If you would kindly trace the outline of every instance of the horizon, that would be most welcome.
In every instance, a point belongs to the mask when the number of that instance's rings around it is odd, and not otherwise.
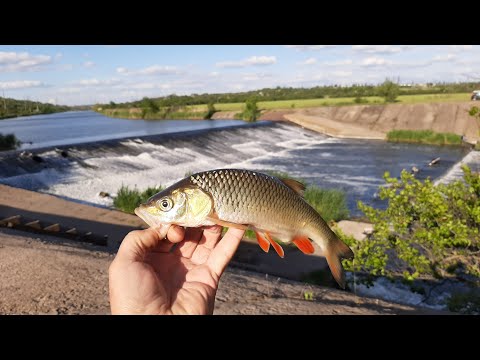
[[[480,46],[467,45],[286,45],[246,46],[242,45],[146,46],[132,45],[106,46],[45,46],[0,46],[0,89],[2,97],[71,106],[83,106],[113,102],[119,103],[135,101],[147,97],[161,97],[171,95],[182,95],[243,92],[278,87],[310,88],[318,86],[350,86],[356,84],[376,85],[389,78],[401,84],[412,84],[470,82],[480,81],[480,71],[474,71],[473,67],[480,55]]]

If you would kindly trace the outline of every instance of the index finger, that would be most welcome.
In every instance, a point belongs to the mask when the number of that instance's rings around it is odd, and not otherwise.
[[[246,230],[242,230],[234,228],[229,228],[221,240],[211,252],[206,264],[210,267],[213,272],[220,278],[228,263],[229,263],[238,247]]]
[[[161,252],[168,252],[172,245],[183,240],[183,229],[176,226],[162,225],[156,229],[151,228],[144,230],[138,230],[130,232],[124,239],[118,251],[116,258],[120,260],[139,261],[143,260],[147,253],[154,251]],[[164,240],[166,237],[168,233],[168,240]]]

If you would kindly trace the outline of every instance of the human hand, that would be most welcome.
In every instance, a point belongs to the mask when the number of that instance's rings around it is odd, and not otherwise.
[[[244,234],[244,230],[230,228],[220,241],[222,226],[212,226],[200,228],[184,228],[173,225],[161,227],[157,230],[150,228],[146,230],[132,231],[125,237],[109,270],[110,305],[112,314],[213,314],[215,295],[221,275],[234,254]],[[177,244],[172,252],[173,244]]]

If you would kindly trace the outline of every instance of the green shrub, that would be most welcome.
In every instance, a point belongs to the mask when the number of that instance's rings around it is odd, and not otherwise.
[[[344,260],[345,267],[349,270],[362,271],[375,276],[379,275],[392,276],[401,273],[406,281],[411,281],[422,275],[428,275],[440,278],[459,276],[464,273],[479,277],[480,273],[478,258],[480,221],[480,175],[471,171],[467,166],[463,166],[464,175],[463,179],[447,184],[434,185],[430,180],[420,181],[404,169],[399,179],[392,178],[387,171],[384,176],[387,185],[380,188],[379,194],[381,199],[388,201],[388,207],[384,210],[374,208],[359,202],[358,206],[373,224],[373,234],[365,240],[357,241],[340,233],[338,234],[352,249],[355,254],[355,260]],[[452,267],[457,269],[452,274]]]
[[[425,144],[444,145],[461,145],[463,142],[461,136],[456,134],[450,133],[437,133],[430,130],[392,130],[387,133],[387,140],[391,142],[396,142],[419,143]]]
[[[10,134],[4,135],[0,133],[0,151],[9,150],[13,150],[20,146],[21,142],[16,138],[14,134]]]
[[[245,104],[245,109],[242,114],[243,121],[244,120],[248,122],[255,122],[257,119],[259,112],[258,107],[257,109],[257,104],[256,100],[252,99],[248,99]]]
[[[480,315],[480,296],[478,292],[472,290],[466,293],[457,293],[452,295],[447,301],[448,309],[453,312],[457,312],[465,314],[473,314]]]
[[[207,113],[205,114],[204,119],[211,119],[211,118],[217,110],[215,108],[214,104],[210,102],[210,103],[207,104]]]
[[[154,187],[150,187],[143,191],[139,191],[137,188],[131,189],[127,186],[122,185],[113,201],[114,207],[125,212],[133,214],[136,207],[137,207],[151,197],[162,190],[163,190],[163,186]]]
[[[361,104],[368,103],[368,100],[364,98],[357,96],[356,98],[355,96],[354,103],[357,104]]]
[[[399,85],[388,79],[387,79],[378,87],[377,91],[378,95],[384,97],[385,102],[387,103],[391,103],[395,102],[400,92],[400,89]]]

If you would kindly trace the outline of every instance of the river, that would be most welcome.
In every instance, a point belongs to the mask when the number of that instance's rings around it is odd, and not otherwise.
[[[166,186],[183,177],[186,173],[224,167],[282,171],[304,179],[309,183],[324,187],[344,190],[347,194],[347,203],[352,215],[361,215],[356,206],[358,199],[370,205],[383,206],[376,195],[380,185],[384,184],[383,175],[386,170],[393,176],[398,176],[402,169],[420,168],[417,178],[439,179],[450,171],[469,151],[463,148],[405,144],[394,144],[381,141],[341,139],[331,138],[288,123],[266,122],[251,125],[231,120],[199,121],[151,121],[111,119],[92,112],[71,112],[20,119],[0,121],[0,132],[14,132],[22,141],[32,141],[31,148],[44,147],[36,151],[43,161],[39,163],[29,158],[22,158],[19,152],[0,155],[0,183],[53,194],[81,202],[103,206],[112,206],[112,199],[98,196],[101,191],[114,195],[122,185],[143,188],[160,184]],[[61,147],[68,152],[68,157],[64,157],[50,145],[77,144]],[[436,157],[442,158],[439,163],[431,167],[427,164]]]
[[[73,111],[69,112],[15,118],[6,120],[0,120],[0,133],[6,134],[13,133],[22,143],[21,149],[31,149],[50,146],[54,146],[128,137],[135,136],[144,136],[148,135],[214,128],[244,124],[243,120],[221,120],[217,121],[205,120],[165,120],[161,121],[143,120],[132,120],[108,117],[92,111]]]

